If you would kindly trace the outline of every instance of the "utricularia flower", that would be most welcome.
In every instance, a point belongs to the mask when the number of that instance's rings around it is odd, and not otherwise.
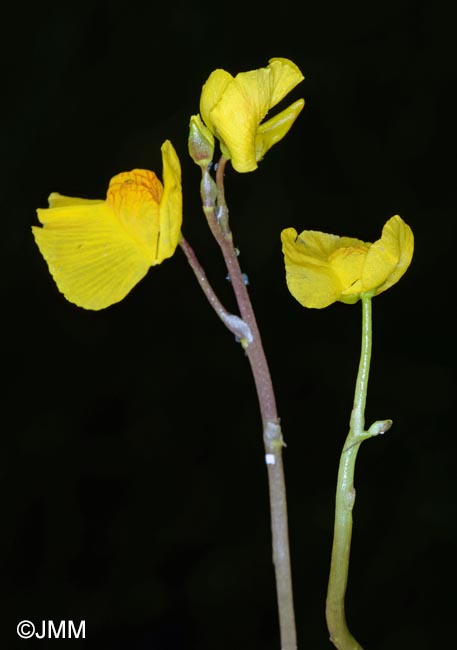
[[[316,231],[303,231],[298,235],[294,227],[283,230],[281,236],[285,261],[287,285],[291,293],[303,306],[311,308],[323,308],[337,301],[351,304],[357,302],[364,293],[378,294],[389,288],[401,278],[411,263],[414,247],[414,238],[411,228],[397,215],[390,218],[384,226],[381,238],[373,244],[349,237],[341,237]]]
[[[238,74],[234,77],[222,68],[213,71],[203,87],[200,102],[200,112],[203,123],[197,116],[193,116],[191,123],[196,122],[201,129],[209,132],[205,138],[210,142],[212,135],[219,139],[222,152],[226,158],[230,159],[235,170],[239,172],[249,172],[257,169],[257,164],[269,149],[287,134],[304,105],[304,99],[299,99],[284,110],[267,121],[263,121],[270,109],[276,105],[305,78],[296,64],[286,58],[271,58],[267,67]]]
[[[179,242],[182,220],[182,205],[181,172],[179,160],[171,142],[167,141],[162,145],[163,175],[163,185],[154,172],[141,169],[120,173],[111,179],[105,200],[92,200],[68,197],[53,192],[49,198],[49,208],[37,210],[38,218],[43,227],[32,227],[35,240],[59,289],[68,300],[83,308],[98,310],[122,300],[127,294],[146,274],[149,268],[172,256]]]

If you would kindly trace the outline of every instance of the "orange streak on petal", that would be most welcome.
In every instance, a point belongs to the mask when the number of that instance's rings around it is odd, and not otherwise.
[[[155,260],[160,227],[160,205],[163,195],[163,186],[155,173],[148,170],[136,169],[129,172],[123,172],[112,178],[110,184],[107,195],[107,203],[113,210],[116,216],[128,232],[133,237],[148,250],[148,254]]]

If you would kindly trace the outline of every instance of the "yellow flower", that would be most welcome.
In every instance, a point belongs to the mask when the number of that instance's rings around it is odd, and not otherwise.
[[[323,308],[336,301],[352,304],[359,300],[362,293],[371,292],[376,295],[388,289],[400,279],[411,263],[414,246],[414,239],[411,228],[397,215],[387,221],[383,229],[381,239],[372,244],[348,237],[342,237],[315,231],[303,231],[299,236],[293,227],[283,230],[281,236],[285,261],[287,286],[292,294],[303,306],[311,308]]]
[[[273,145],[284,137],[291,127],[304,105],[304,100],[300,99],[271,119],[262,123],[269,110],[276,105],[304,78],[298,67],[290,60],[283,58],[271,58],[268,67],[238,74],[234,77],[223,69],[213,71],[203,87],[200,102],[200,113],[208,129],[220,140],[222,152],[226,158],[231,159],[234,169],[241,173],[255,170],[258,162]]]
[[[119,174],[111,179],[106,200],[91,200],[67,197],[53,192],[49,198],[49,208],[37,210],[38,218],[43,227],[32,227],[35,240],[59,289],[68,300],[83,308],[98,310],[120,301],[145,275],[149,268],[172,256],[179,242],[182,217],[181,171],[179,160],[171,143],[167,141],[162,145],[163,175],[163,185],[153,172],[139,169]]]

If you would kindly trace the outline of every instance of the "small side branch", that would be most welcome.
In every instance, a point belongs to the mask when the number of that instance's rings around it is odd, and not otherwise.
[[[200,264],[196,256],[194,251],[185,238],[181,235],[180,246],[186,256],[188,262],[192,269],[199,284],[212,307],[218,316],[227,327],[243,345],[247,345],[252,342],[253,338],[252,332],[246,322],[238,316],[230,313],[225,309],[212,288],[203,269]]]

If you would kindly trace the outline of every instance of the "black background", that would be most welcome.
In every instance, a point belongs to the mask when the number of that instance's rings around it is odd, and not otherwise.
[[[15,629],[20,619],[86,620],[86,641],[71,642],[84,648],[277,650],[279,646],[270,540],[267,489],[259,414],[249,366],[243,352],[209,308],[181,252],[151,271],[123,302],[99,313],[80,310],[60,296],[32,239],[30,228],[50,192],[103,199],[111,175],[139,166],[161,172],[160,144],[170,138],[182,161],[185,206],[183,230],[228,309],[235,308],[218,249],[210,237],[199,203],[199,171],[186,154],[189,115],[197,113],[201,86],[215,67],[234,73],[264,66],[272,55],[292,58],[307,78],[287,99],[305,98],[306,106],[289,135],[268,154],[255,173],[241,175],[228,168],[226,186],[232,225],[271,368],[286,442],[285,459],[299,648],[329,648],[324,609],[332,533],[334,487],[339,454],[347,429],[359,353],[360,307],[336,304],[324,310],[304,310],[287,292],[279,236],[282,228],[313,229],[375,241],[388,217],[399,213],[415,231],[416,249],[412,265],[400,282],[374,301],[374,347],[366,421],[391,417],[395,423],[389,434],[362,445],[356,475],[357,501],[347,608],[350,628],[370,650],[448,647],[454,637],[456,516],[453,399],[455,216],[455,25],[445,3],[408,1],[251,4],[127,3],[83,1],[8,7],[2,19],[2,263],[3,387],[1,465],[1,632],[9,649],[36,643],[16,640]]]

